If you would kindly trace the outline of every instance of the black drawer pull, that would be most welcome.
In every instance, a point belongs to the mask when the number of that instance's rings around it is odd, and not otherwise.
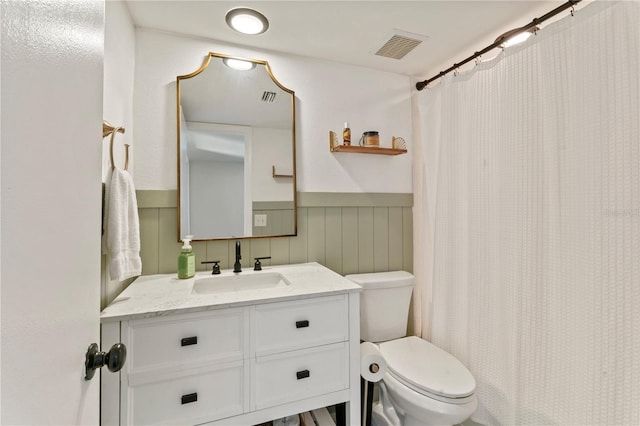
[[[296,328],[302,328],[309,327],[309,322],[308,320],[304,320],[302,321],[296,321]]]
[[[198,340],[197,336],[192,336],[194,337],[189,337],[181,339],[181,346],[186,346],[193,345],[197,344]]]
[[[181,399],[181,403],[184,404],[192,403],[197,401],[197,393],[190,393],[192,394],[182,395]]]
[[[311,375],[310,374],[309,370],[304,370],[296,372],[297,380],[301,380],[302,379],[307,378]]]

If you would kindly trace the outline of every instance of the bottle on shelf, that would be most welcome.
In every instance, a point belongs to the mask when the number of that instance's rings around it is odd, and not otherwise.
[[[347,146],[350,145],[351,145],[351,130],[348,122],[345,122],[344,126],[343,135],[343,144]]]

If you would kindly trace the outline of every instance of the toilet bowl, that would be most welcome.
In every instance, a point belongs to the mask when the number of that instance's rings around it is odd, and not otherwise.
[[[431,425],[450,425],[459,423],[469,418],[477,408],[477,400],[475,396],[475,381],[472,375],[460,361],[443,350],[420,338],[411,336],[379,344],[380,351],[387,363],[388,370],[383,380],[391,401],[405,426]]]
[[[389,420],[375,421],[373,426],[395,426],[399,425],[408,426],[432,426],[439,425],[448,426],[461,423],[469,418],[477,408],[477,399],[473,395],[466,404],[446,403],[423,395],[410,389],[394,379],[393,377],[387,374],[383,380],[389,395],[390,400],[399,416],[399,423],[395,423]]]
[[[373,408],[373,420],[376,426],[402,426],[453,425],[468,419],[478,407],[475,392],[475,380],[467,368],[451,354],[416,336],[405,337],[410,299],[414,281],[413,275],[403,271],[348,275],[345,277],[362,286],[360,319],[361,325],[361,339],[377,344],[388,368],[380,386],[380,398]]]

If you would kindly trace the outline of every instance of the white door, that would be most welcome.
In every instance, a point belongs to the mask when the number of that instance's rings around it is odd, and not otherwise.
[[[104,1],[6,1],[0,3],[2,22],[1,34],[0,209],[0,259],[1,365],[0,424],[97,424],[99,420],[99,374],[91,381],[83,380],[84,353],[91,342],[99,342],[102,107],[104,40]]]

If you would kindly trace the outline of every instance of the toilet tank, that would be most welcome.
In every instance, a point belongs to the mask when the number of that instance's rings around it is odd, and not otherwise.
[[[414,275],[404,271],[387,272],[345,275],[345,277],[361,286],[362,290],[360,302],[360,334],[362,340],[370,342],[381,342],[406,336],[410,299],[414,284]]]

